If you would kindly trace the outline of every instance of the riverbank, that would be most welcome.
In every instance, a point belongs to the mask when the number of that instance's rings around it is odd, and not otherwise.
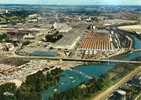
[[[111,62],[100,63],[90,64],[86,64],[84,65],[75,61],[73,63],[68,61],[63,62],[60,58],[55,64],[54,62],[56,61],[50,61],[50,63],[52,63],[50,67],[45,66],[49,64],[44,63],[46,64],[42,68],[46,67],[49,69],[51,68],[55,68],[54,66],[61,68],[63,68],[63,72],[60,74],[58,82],[56,85],[53,85],[49,86],[49,90],[43,90],[41,93],[43,100],[45,100],[49,97],[52,98],[52,95],[61,99],[62,98],[62,94],[66,98],[70,97],[70,100],[72,100],[74,94],[75,97],[74,98],[75,100],[77,96],[73,93],[73,92],[77,94],[81,100],[85,98],[85,96],[90,96],[90,94],[92,94],[96,92],[100,89],[103,88],[105,89],[112,85],[113,85],[114,82],[118,82],[124,75],[128,73],[128,70],[131,71],[133,67],[132,64],[127,64],[121,65],[120,66],[118,62],[111,63]],[[137,58],[140,57],[140,51],[131,53],[130,52],[120,55],[121,59],[119,60],[123,60],[127,59],[129,61]],[[36,66],[41,63],[39,62],[41,61],[35,60],[36,63],[34,67],[37,70]],[[136,38],[134,44],[139,44],[136,46],[140,45],[141,42],[136,42],[137,40]],[[28,68],[32,68],[28,66],[23,69],[26,69],[27,67],[27,72],[29,71]],[[91,80],[87,77],[92,77],[93,79]],[[31,56],[27,57],[25,58],[28,59],[31,57]],[[69,68],[72,68],[72,70],[69,70]],[[84,88],[79,88],[82,86]],[[42,59],[43,58],[39,59],[42,60]],[[49,61],[48,58],[47,61]],[[46,62],[45,59],[44,62]],[[129,66],[126,65],[131,65]],[[97,90],[95,90],[96,88]],[[99,80],[96,80],[97,79]]]
[[[113,91],[117,89],[122,85],[125,83],[135,75],[139,72],[141,71],[141,66],[138,67],[129,73],[119,81],[115,84],[109,88],[104,91],[103,91],[97,95],[95,95],[95,96],[90,99],[92,100],[105,100],[107,97],[108,96],[111,94],[112,94]]]
[[[81,82],[78,86],[77,83],[75,87],[70,87],[70,89],[66,91],[64,91],[59,94],[54,94],[55,98],[60,98],[60,99],[64,97],[65,99],[67,96],[68,100],[76,99],[79,100],[85,99],[83,98],[88,99],[86,98],[97,94],[99,90],[105,90],[111,86],[112,85],[119,81],[120,81],[120,79],[129,73],[135,68],[140,65],[132,64],[127,64],[121,65],[118,63],[116,63],[112,64],[108,62],[109,63],[103,63],[95,64],[90,66],[88,65],[74,68],[77,70],[82,73],[84,73],[91,76],[95,76],[98,75],[99,77],[99,79],[97,81],[93,80],[94,81],[88,80]],[[130,60],[128,61],[136,60],[141,57],[140,54],[141,53],[140,51],[136,52],[131,52],[129,51],[117,57],[121,60]],[[137,36],[132,35],[133,41],[133,47],[138,48],[136,49],[140,48],[140,46],[141,40],[136,37]],[[81,88],[82,84],[84,88]],[[103,66],[106,66],[104,69]],[[76,93],[77,95],[73,94]],[[115,67],[116,66],[118,67]],[[102,70],[103,69],[105,70]]]
[[[5,100],[34,100],[32,99],[38,100],[42,100],[41,97],[40,92],[43,90],[47,89],[49,86],[57,84],[59,79],[60,73],[63,71],[59,68],[54,68],[56,69],[48,70],[50,69],[45,69],[41,71],[39,71],[31,75],[27,76],[26,80],[20,85],[22,86],[16,87],[16,84],[10,82],[8,83],[2,84],[0,87],[0,99]]]
[[[70,88],[70,89],[66,91],[62,91],[61,93],[55,93],[53,97],[52,96],[51,100],[53,99],[54,100],[54,98],[58,98],[62,99],[67,97],[68,99],[69,100],[75,99],[80,100],[90,100],[91,97],[95,96],[100,93],[107,89],[108,88],[122,79],[122,77],[123,77],[129,73],[137,67],[139,65],[127,64],[122,63],[124,64],[119,64],[117,65],[113,68],[103,74],[101,73],[97,79],[87,80],[84,81],[78,85],[74,86],[76,87]],[[91,74],[87,72],[87,75],[89,75],[93,76],[91,72]],[[75,69],[76,70],[82,71],[83,70]],[[84,70],[83,73],[86,73]],[[99,74],[94,73],[97,75]],[[82,69],[84,69],[83,66]],[[80,87],[83,86],[83,88]],[[78,95],[75,95],[76,94]]]

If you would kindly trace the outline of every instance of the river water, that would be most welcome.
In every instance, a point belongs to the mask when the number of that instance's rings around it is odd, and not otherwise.
[[[53,86],[46,90],[41,93],[42,95],[42,100],[48,100],[48,97],[54,95],[52,94],[56,92],[56,91],[59,92],[65,91],[78,85],[89,80],[89,77],[86,76],[90,76],[92,77],[94,76],[98,78],[99,77],[103,74],[104,74],[108,71],[113,68],[118,64],[116,63],[99,63],[101,64],[97,64],[81,65],[77,66],[72,69],[74,70],[65,70],[65,71],[61,73],[59,83],[55,86]],[[119,58],[118,56],[118,59],[123,60],[133,60],[139,57],[141,57],[141,51],[137,51],[135,52],[129,52],[120,56]],[[132,38],[134,43],[133,47],[136,49],[141,49],[141,40],[137,38],[138,37],[132,35]]]

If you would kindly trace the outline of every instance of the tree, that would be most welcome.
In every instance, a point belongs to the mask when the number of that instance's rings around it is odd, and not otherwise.
[[[15,84],[16,83],[7,83],[0,86],[0,99],[3,100],[16,100],[16,96],[14,95],[16,92],[16,88],[17,88]],[[5,95],[3,94],[7,92],[7,93],[9,94]],[[10,94],[12,95],[7,95]]]
[[[7,35],[5,33],[1,33],[0,36],[0,42],[4,42],[9,40]]]

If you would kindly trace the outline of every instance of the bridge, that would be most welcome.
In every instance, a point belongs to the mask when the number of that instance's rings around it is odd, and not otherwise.
[[[33,59],[40,60],[54,60],[67,61],[73,61],[86,62],[106,62],[111,63],[109,62],[114,63],[124,63],[137,64],[141,64],[141,61],[136,61],[122,60],[115,60],[105,59],[101,60],[95,59],[88,59],[74,58],[69,58],[57,57],[53,57],[39,56],[10,56],[13,58],[20,58],[27,59],[31,59],[35,60]]]
[[[133,52],[141,51],[141,49],[131,49],[132,53]]]

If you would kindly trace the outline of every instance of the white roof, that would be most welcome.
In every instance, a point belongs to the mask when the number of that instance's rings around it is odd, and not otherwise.
[[[118,93],[122,95],[126,95],[126,92],[122,90],[117,90]]]

